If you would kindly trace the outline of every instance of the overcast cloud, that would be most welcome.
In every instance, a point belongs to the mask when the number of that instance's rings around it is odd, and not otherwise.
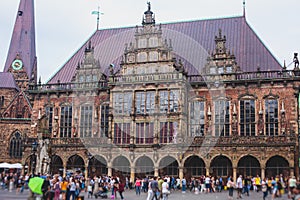
[[[141,25],[143,13],[147,8],[147,0],[41,0],[35,1],[36,36],[38,63],[38,72],[44,82],[54,74],[83,44],[96,30],[96,16],[91,14],[92,10],[96,10],[99,4],[100,10],[105,15],[101,15],[100,24],[100,28],[109,28]],[[299,47],[300,43],[299,2],[295,0],[276,1],[272,0],[248,0],[246,3],[246,17],[249,24],[272,53],[282,65],[285,59],[288,65],[293,58],[293,53],[300,51]],[[156,23],[194,20],[212,18],[217,18],[235,16],[240,16],[243,12],[242,0],[186,0],[182,1],[176,0],[151,0],[152,11],[156,14]],[[0,5],[0,69],[3,70],[19,4],[19,0],[1,0]]]

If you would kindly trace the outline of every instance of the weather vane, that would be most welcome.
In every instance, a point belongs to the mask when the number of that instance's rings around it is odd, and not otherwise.
[[[100,12],[100,8],[98,5],[98,10],[96,11],[92,11],[93,16],[94,15],[97,15],[97,30],[99,30],[99,26],[100,14],[102,15],[105,13]]]

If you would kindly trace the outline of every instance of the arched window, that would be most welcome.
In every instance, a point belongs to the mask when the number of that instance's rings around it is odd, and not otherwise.
[[[265,100],[265,121],[266,135],[270,136],[274,136],[278,135],[278,103],[277,99],[270,98]]]
[[[229,136],[230,132],[230,111],[229,113],[230,107],[230,101],[226,100],[216,100],[218,101],[214,101],[214,122],[215,132],[215,136]]]
[[[11,137],[9,150],[9,154],[11,158],[21,158],[22,156],[22,145],[23,147],[22,137],[20,133],[19,132],[15,132],[17,133],[14,133],[12,137]]]
[[[189,132],[191,137],[198,136],[204,136],[205,126],[205,110],[204,112],[205,102],[203,101],[194,101],[190,103],[190,122],[189,124],[190,130]]]
[[[100,131],[101,137],[108,137],[109,121],[109,104],[104,104],[102,105],[101,106],[101,117],[100,115],[101,119],[99,120],[101,120],[100,125]]]
[[[71,137],[72,131],[72,106],[70,105],[63,105],[65,106],[61,106],[60,124],[60,137]]]
[[[256,131],[255,128],[256,124],[255,111],[255,100],[253,99],[243,99],[241,100],[240,101],[240,135],[243,136],[255,136]]]

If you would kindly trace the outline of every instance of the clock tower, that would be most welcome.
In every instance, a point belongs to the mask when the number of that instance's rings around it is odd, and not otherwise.
[[[4,68],[4,72],[9,72],[13,74],[15,80],[18,87],[22,90],[28,89],[29,84],[37,84],[37,59],[36,55],[35,34],[34,4],[34,0],[20,0],[19,8],[18,9],[15,23],[10,45],[7,56],[6,62]]]

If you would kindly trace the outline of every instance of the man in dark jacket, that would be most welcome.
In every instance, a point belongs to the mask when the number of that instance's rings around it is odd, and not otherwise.
[[[51,186],[50,183],[50,176],[47,176],[43,183],[42,188],[43,195],[42,199],[45,200],[47,200],[49,195],[50,195]]]

